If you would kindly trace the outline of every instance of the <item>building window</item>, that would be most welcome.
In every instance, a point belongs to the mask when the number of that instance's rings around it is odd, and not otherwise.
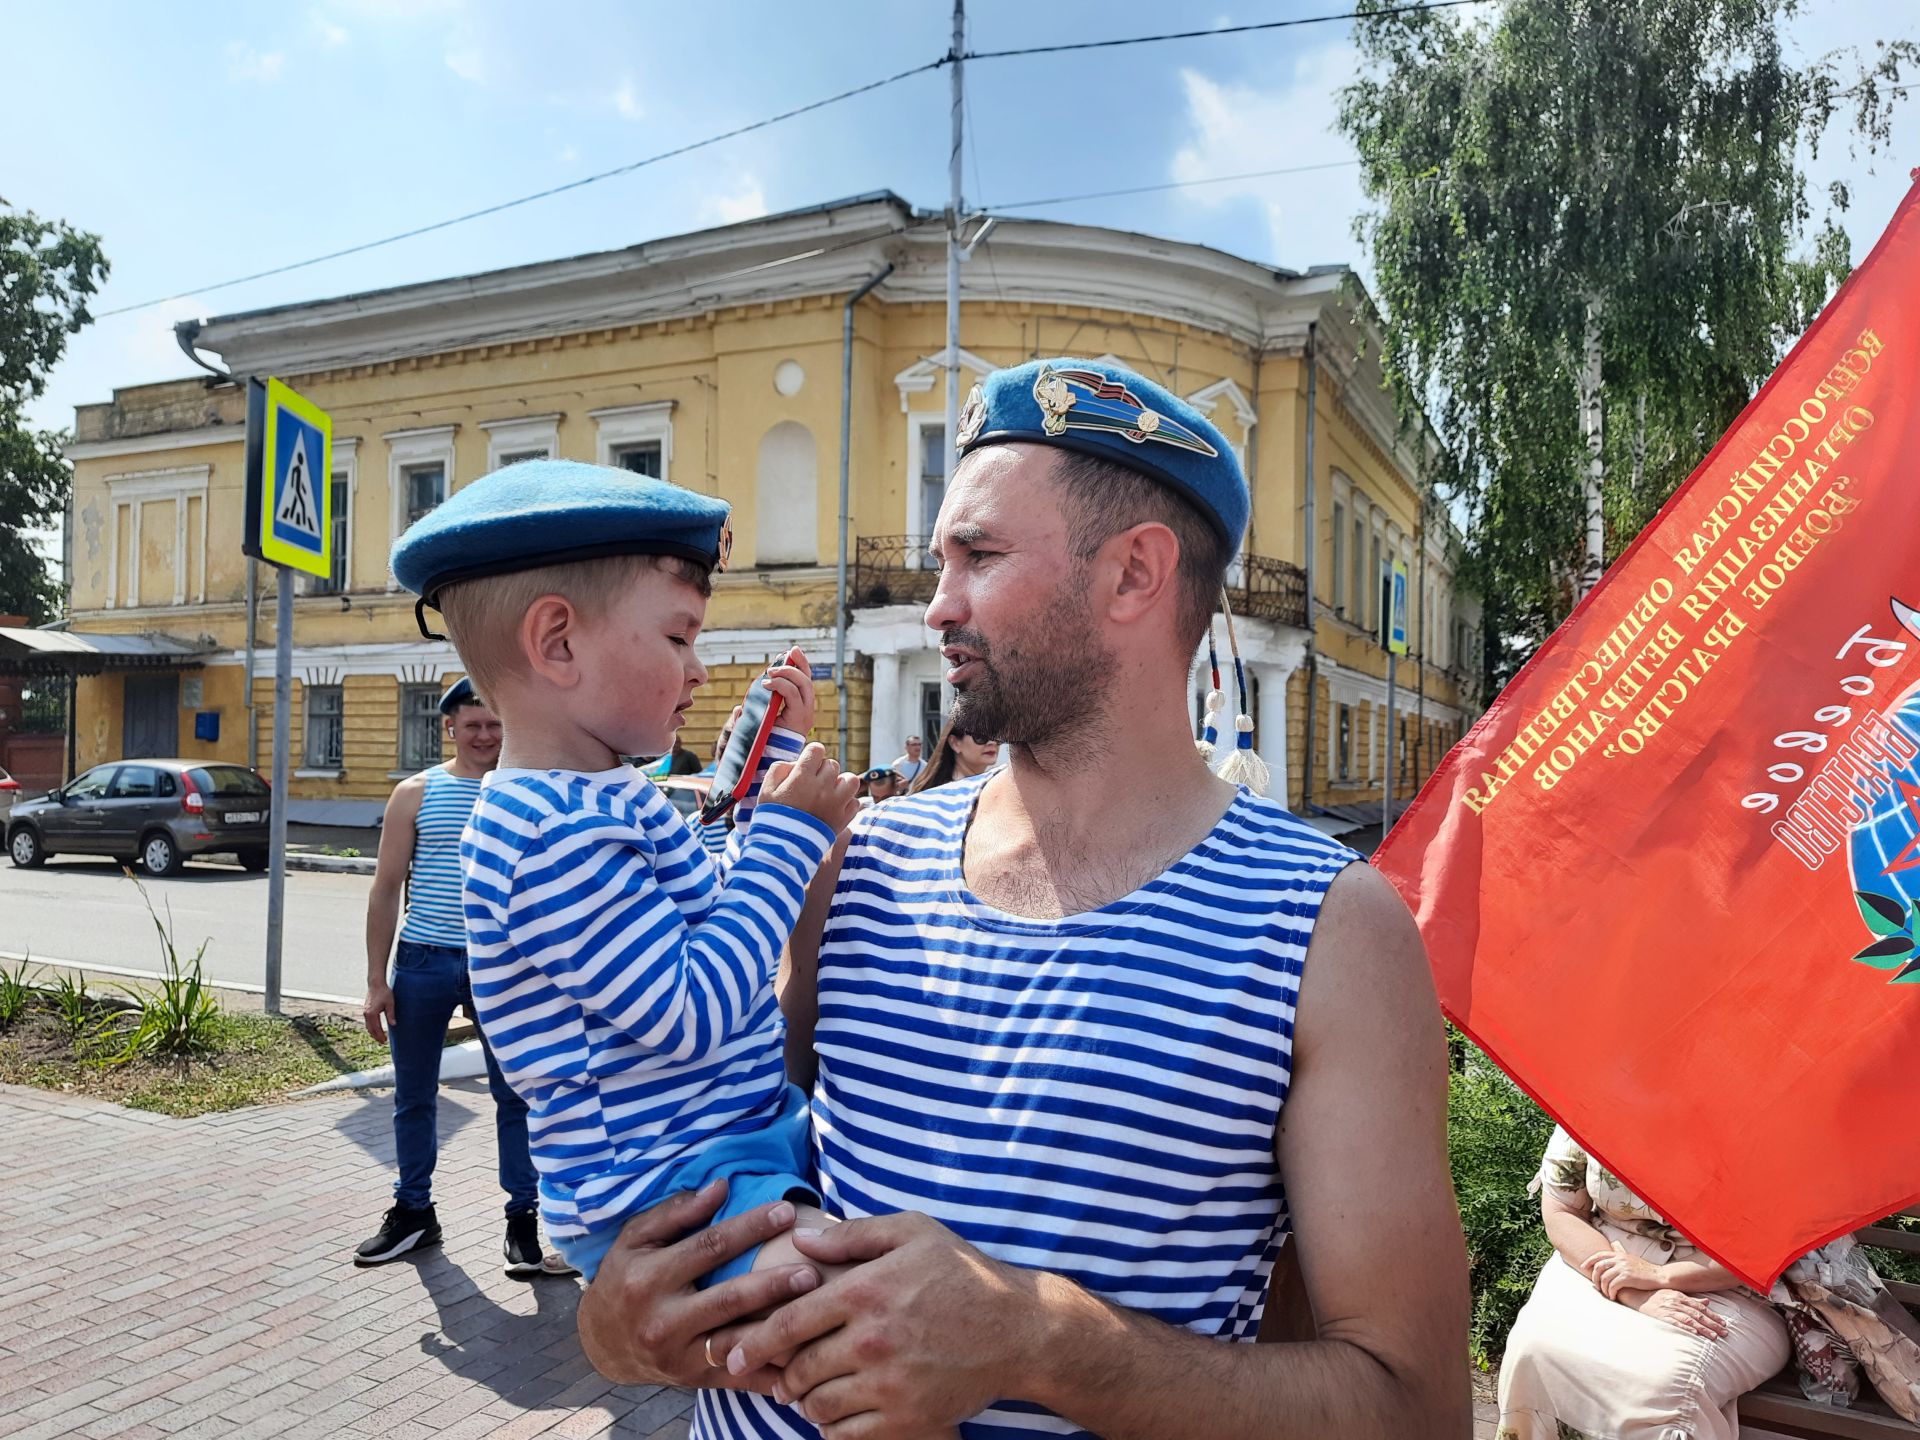
[[[937,682],[922,682],[921,687],[920,722],[920,734],[923,741],[923,756],[931,760],[936,743],[945,723],[942,705],[942,686]]]
[[[944,423],[924,426],[920,430],[920,472],[921,522],[925,534],[932,535],[943,505],[948,475],[948,447]]]
[[[1344,781],[1351,781],[1353,774],[1353,720],[1352,707],[1346,704],[1336,705],[1336,731],[1335,778]]]
[[[1371,540],[1371,571],[1373,578],[1372,596],[1370,605],[1369,628],[1377,633],[1380,629],[1385,610],[1383,605],[1384,589],[1387,572],[1383,558],[1380,536],[1376,533]]]
[[[444,466],[438,463],[404,466],[402,472],[405,507],[405,524],[409,527],[444,502],[446,495],[446,471]]]
[[[657,479],[662,478],[662,448],[659,442],[643,442],[615,447],[611,453],[612,464],[618,468]]]
[[[1352,543],[1350,559],[1350,575],[1351,581],[1347,619],[1356,625],[1365,627],[1368,603],[1367,588],[1364,576],[1365,556],[1365,517],[1356,503],[1352,529]]]
[[[442,758],[442,719],[438,707],[440,692],[436,685],[402,685],[400,697],[399,769],[416,772],[440,763]]]
[[[1342,611],[1345,605],[1346,509],[1342,503],[1335,501],[1333,506],[1331,602],[1336,611]]]
[[[663,480],[671,480],[673,401],[668,400],[590,411],[588,416],[597,426],[596,455],[598,463]]]
[[[309,769],[338,770],[343,766],[343,691],[340,685],[312,685],[305,689],[306,713],[305,767]]]
[[[516,463],[552,458],[558,455],[558,423],[564,417],[557,412],[481,422],[480,427],[487,435],[488,452],[487,469],[491,472]]]
[[[328,576],[310,578],[308,594],[335,594],[344,592],[348,587],[348,550],[350,530],[350,478],[345,472],[335,472],[330,481],[331,553],[331,569]]]

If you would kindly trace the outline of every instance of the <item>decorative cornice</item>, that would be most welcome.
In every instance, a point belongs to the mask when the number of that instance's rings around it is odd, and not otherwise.
[[[69,444],[65,451],[66,458],[73,461],[112,458],[128,455],[144,455],[159,451],[241,443],[245,440],[244,426],[215,426],[186,431]]]

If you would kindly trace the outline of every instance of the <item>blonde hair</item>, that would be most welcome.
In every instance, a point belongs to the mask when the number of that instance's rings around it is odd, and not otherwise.
[[[526,664],[518,639],[518,628],[531,606],[544,595],[561,595],[587,618],[598,618],[645,570],[660,569],[710,594],[710,573],[705,566],[676,556],[620,555],[551,564],[520,571],[457,582],[440,591],[437,602],[448,633],[476,690],[492,698],[500,690],[500,682],[525,672]]]

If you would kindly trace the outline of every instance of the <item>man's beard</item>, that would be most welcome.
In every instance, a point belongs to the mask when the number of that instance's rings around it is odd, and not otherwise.
[[[979,674],[956,689],[951,723],[956,731],[1027,748],[1042,747],[1062,738],[1088,743],[1102,727],[1113,670],[1111,654],[1101,645],[1079,576],[1070,577],[1031,622],[993,642],[976,629],[958,628],[945,632],[942,642],[972,651],[979,661]]]

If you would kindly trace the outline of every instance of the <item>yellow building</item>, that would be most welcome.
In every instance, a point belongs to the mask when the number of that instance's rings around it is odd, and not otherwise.
[[[898,755],[905,735],[938,729],[940,660],[921,613],[933,579],[919,553],[941,500],[950,451],[944,433],[944,237],[938,218],[884,193],[614,251],[184,324],[181,344],[230,372],[126,389],[77,411],[69,540],[71,632],[156,653],[78,681],[76,760],[82,766],[125,755],[169,753],[266,765],[272,732],[273,580],[262,570],[252,605],[241,537],[245,376],[279,376],[334,415],[334,575],[295,581],[292,817],[365,822],[397,778],[441,757],[433,699],[460,670],[450,645],[422,640],[386,562],[394,538],[452,490],[514,459],[544,454],[624,466],[722,497],[734,506],[734,568],[717,580],[700,652],[714,672],[685,733],[700,750],[766,657],[797,642],[822,667],[819,733],[833,738],[840,709],[830,670],[834,649],[844,312],[855,289],[894,267],[852,313],[848,543],[850,607],[846,758],[856,766]],[[1258,688],[1261,747],[1288,802],[1317,808],[1379,801],[1387,744],[1400,745],[1396,791],[1406,797],[1470,719],[1474,610],[1453,592],[1450,531],[1421,501],[1376,360],[1379,340],[1354,277],[1339,266],[1294,275],[1204,248],[1093,227],[1004,219],[963,269],[961,392],[988,369],[1051,353],[1117,358],[1205,408],[1241,452],[1253,481],[1253,524],[1234,581],[1242,645]],[[1372,637],[1380,577],[1398,555],[1413,577],[1413,658],[1400,662],[1398,741],[1384,734],[1385,655]],[[1310,647],[1303,571],[1308,447],[1314,456],[1316,618]],[[1316,675],[1308,764],[1307,669]]]

